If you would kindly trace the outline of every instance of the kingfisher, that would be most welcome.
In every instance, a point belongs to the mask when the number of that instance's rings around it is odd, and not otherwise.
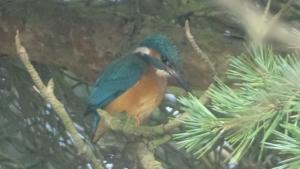
[[[99,76],[95,84],[94,88],[91,92],[87,100],[88,112],[92,112],[96,115],[94,127],[94,133],[92,137],[92,142],[95,143],[100,139],[107,129],[104,120],[100,118],[96,111],[99,108],[104,110],[113,115],[116,113],[124,112],[135,119],[138,127],[143,120],[147,118],[156,107],[158,107],[164,96],[167,86],[168,78],[171,77],[183,88],[188,91],[190,90],[186,81],[182,78],[180,69],[181,61],[177,49],[165,35],[161,34],[155,34],[147,37],[144,40],[134,51],[116,60],[107,66]]]

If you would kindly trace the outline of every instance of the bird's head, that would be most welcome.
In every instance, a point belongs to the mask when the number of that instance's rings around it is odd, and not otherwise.
[[[176,48],[166,36],[162,34],[155,34],[145,38],[144,40],[136,50],[135,52],[139,52],[143,54],[144,59],[150,64],[157,69],[158,73],[164,76],[164,75],[173,77],[181,87],[183,87],[185,90],[190,91],[189,85],[187,83],[182,77],[181,72],[182,74],[181,67],[181,61],[180,57]]]

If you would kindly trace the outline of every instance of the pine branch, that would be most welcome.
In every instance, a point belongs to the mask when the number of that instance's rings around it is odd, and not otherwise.
[[[181,109],[190,113],[189,118],[184,121],[184,125],[186,128],[184,132],[174,135],[176,141],[177,139],[180,146],[194,153],[196,156],[201,157],[211,149],[221,137],[223,133],[221,126],[222,126],[222,122],[217,121],[217,118],[202,104],[199,101],[196,97],[190,95],[189,98],[180,98],[180,102],[185,106]]]
[[[93,153],[91,149],[83,140],[80,136],[75,127],[72,120],[65,109],[63,104],[58,100],[54,94],[53,89],[54,91],[54,83],[52,79],[50,80],[49,81],[47,85],[44,84],[40,77],[38,73],[30,62],[29,57],[26,50],[21,44],[20,36],[18,30],[16,33],[15,39],[15,43],[18,55],[21,60],[26,68],[32,79],[35,84],[40,92],[40,94],[45,101],[51,104],[53,108],[58,115],[62,121],[66,129],[66,130],[70,135],[76,148],[79,153],[79,155],[82,155],[87,161],[91,161],[91,162],[96,169],[104,169],[101,164],[100,162]]]
[[[231,163],[235,163],[239,161],[255,143],[260,143],[261,153],[264,149],[264,142],[268,140],[273,132],[280,129],[280,125],[287,121],[297,122],[299,116],[295,116],[295,112],[300,112],[300,66],[300,62],[293,56],[288,55],[284,57],[274,54],[271,48],[261,47],[252,50],[247,54],[232,59],[227,75],[229,80],[234,82],[231,88],[219,80],[208,92],[211,102],[210,109],[207,108],[192,96],[185,98],[181,98],[180,101],[183,105],[183,110],[190,113],[190,117],[186,119],[184,124],[185,130],[181,133],[175,135],[176,139],[180,145],[197,156],[200,157],[215,147],[218,143],[224,139],[231,144],[234,148],[230,158]]]

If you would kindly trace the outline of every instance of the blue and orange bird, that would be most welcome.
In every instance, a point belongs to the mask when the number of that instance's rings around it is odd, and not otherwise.
[[[94,133],[92,137],[92,142],[96,143],[107,130],[105,123],[96,112],[96,109],[103,109],[112,115],[116,113],[124,112],[135,118],[138,125],[157,107],[163,99],[167,85],[167,81],[168,77],[173,77],[184,89],[188,90],[188,87],[186,83],[181,77],[178,70],[180,63],[180,59],[176,47],[169,41],[167,37],[161,34],[156,34],[146,38],[136,49],[135,51],[123,57],[121,57],[106,67],[97,80],[94,88],[88,98],[88,112],[95,112],[96,115],[95,122],[96,120]]]

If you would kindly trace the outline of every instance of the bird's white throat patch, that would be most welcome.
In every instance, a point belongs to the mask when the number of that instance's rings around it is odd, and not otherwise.
[[[149,48],[145,47],[140,47],[136,48],[137,49],[133,52],[136,53],[140,53],[148,55],[150,55],[150,51],[151,52]]]
[[[167,71],[159,69],[154,69],[156,70],[156,74],[161,77],[169,77],[170,75]]]

